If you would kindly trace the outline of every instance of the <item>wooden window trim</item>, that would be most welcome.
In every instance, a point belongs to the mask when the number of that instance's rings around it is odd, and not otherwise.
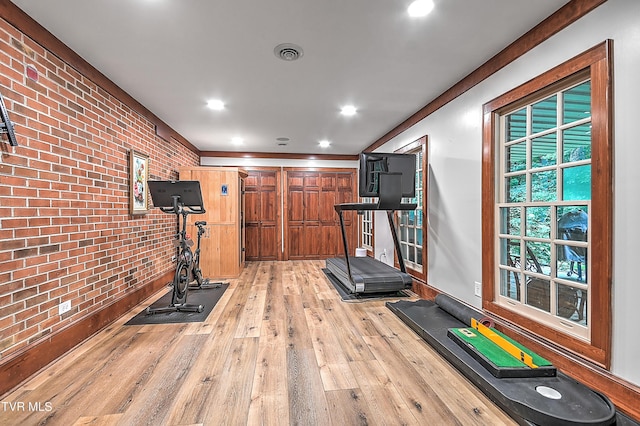
[[[482,193],[482,229],[483,309],[549,342],[553,345],[590,361],[609,370],[611,359],[611,292],[612,270],[613,170],[612,128],[613,124],[612,41],[608,40],[594,47],[484,105],[483,120]],[[591,273],[592,280],[591,299],[592,320],[591,327],[591,344],[574,338],[495,304],[495,223],[494,216],[496,197],[496,147],[494,141],[498,125],[499,113],[502,108],[584,70],[588,70],[591,79],[592,95],[592,190],[591,235],[597,236],[592,240],[592,253],[598,253],[592,258]]]
[[[427,191],[427,148],[428,138],[426,135],[406,145],[395,151],[397,153],[406,153],[420,149],[422,152],[422,167],[423,173],[422,177],[423,199],[423,203],[422,207],[423,217],[422,230],[423,234],[422,255],[422,271],[415,270],[407,266],[407,272],[421,283],[426,283],[428,274],[427,267],[428,263],[427,242],[427,200],[428,196]],[[396,267],[399,267],[397,252],[394,256],[394,263]],[[398,217],[396,214],[396,229],[399,229]]]

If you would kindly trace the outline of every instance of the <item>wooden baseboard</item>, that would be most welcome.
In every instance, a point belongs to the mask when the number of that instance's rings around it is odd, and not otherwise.
[[[637,421],[640,421],[640,407],[638,403],[640,399],[640,387],[615,376],[608,371],[560,347],[555,346],[536,336],[519,329],[503,320],[495,318],[496,328],[513,339],[523,344],[550,361],[561,371],[574,379],[583,383],[609,397],[619,410]],[[437,295],[443,292],[422,282],[414,280],[413,291],[421,297],[428,300],[434,300]]]
[[[434,300],[437,295],[441,293],[440,291],[432,287],[425,283],[414,278],[413,282],[413,286],[412,291],[422,298],[428,300]]]
[[[73,323],[66,327],[36,342],[8,357],[0,363],[0,375],[3,379],[0,383],[0,395],[4,395],[25,380],[73,348],[86,339],[115,321],[142,301],[166,286],[173,277],[173,271],[169,271],[153,281],[94,313]]]

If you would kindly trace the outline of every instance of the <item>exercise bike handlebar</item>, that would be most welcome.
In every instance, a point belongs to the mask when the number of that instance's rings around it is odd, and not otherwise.
[[[187,212],[187,214],[201,214],[206,213],[206,211],[203,206],[183,206],[183,209],[188,209]]]
[[[200,214],[207,213],[203,206],[184,206],[179,203],[171,207],[158,207],[161,211],[165,213],[176,214],[182,214],[186,215],[191,214]]]

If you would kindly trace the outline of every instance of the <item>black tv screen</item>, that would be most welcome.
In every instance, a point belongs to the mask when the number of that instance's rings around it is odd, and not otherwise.
[[[401,187],[402,197],[411,198],[415,197],[415,188],[416,158],[414,154],[383,153],[363,152],[360,156],[359,183],[359,197],[379,197],[379,178],[381,173],[400,173],[402,182]]]
[[[201,209],[203,208],[203,202],[200,185],[199,181],[150,181],[148,183],[149,190],[153,203],[154,207],[163,208],[168,208],[173,207],[173,196],[178,196],[178,202],[184,206]]]

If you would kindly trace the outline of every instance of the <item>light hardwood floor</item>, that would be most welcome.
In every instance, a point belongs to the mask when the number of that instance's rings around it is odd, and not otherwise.
[[[10,393],[1,397],[0,424],[5,425],[288,425],[510,425],[515,423],[491,402],[387,309],[381,300],[353,303],[344,303],[322,273],[323,261],[294,261],[290,262],[250,262],[238,279],[228,281],[230,286],[204,323],[127,326],[122,325],[158,296],[153,298],[76,348]]]

